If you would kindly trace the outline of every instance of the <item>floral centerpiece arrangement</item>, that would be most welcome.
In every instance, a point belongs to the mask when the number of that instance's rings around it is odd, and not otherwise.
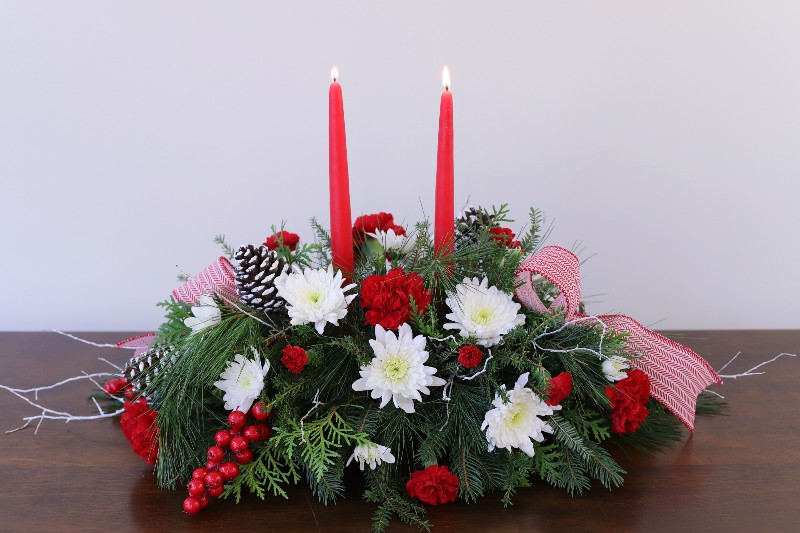
[[[517,240],[504,206],[497,209],[470,208],[456,221],[453,253],[438,255],[426,220],[411,228],[401,227],[388,212],[358,217],[353,225],[354,271],[347,277],[332,266],[328,233],[314,221],[318,242],[304,245],[296,234],[280,229],[259,245],[244,246],[230,252],[184,284],[163,304],[167,317],[157,333],[119,343],[138,350],[119,377],[105,383],[106,394],[124,401],[122,427],[135,452],[153,466],[161,487],[188,486],[184,511],[197,514],[214,496],[241,498],[243,491],[285,497],[287,486],[304,480],[323,503],[334,502],[343,492],[345,470],[359,468],[365,478],[364,498],[377,504],[373,526],[382,531],[393,516],[425,528],[424,505],[440,505],[460,499],[470,503],[496,490],[509,505],[516,490],[537,477],[572,494],[585,492],[594,480],[608,489],[622,484],[624,472],[604,447],[608,442],[653,450],[680,440],[682,422],[692,428],[697,393],[719,378],[698,355],[647,329],[620,328],[621,315],[598,317],[581,313],[575,255],[560,247],[541,247],[541,214],[531,209],[528,230]],[[651,355],[654,350],[664,357],[680,358],[672,373],[682,378],[673,382]],[[719,406],[712,396],[700,395],[699,409],[709,413]]]

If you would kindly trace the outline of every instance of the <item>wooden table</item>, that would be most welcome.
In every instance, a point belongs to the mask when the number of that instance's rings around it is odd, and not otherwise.
[[[800,531],[800,358],[783,358],[765,368],[767,374],[728,382],[722,390],[730,405],[730,416],[698,418],[695,434],[665,453],[654,457],[614,453],[628,472],[625,485],[611,493],[597,486],[585,496],[574,498],[539,481],[519,492],[514,507],[503,510],[498,497],[489,497],[477,504],[456,503],[428,510],[435,532],[490,531],[516,532],[553,531],[561,533],[591,531],[695,532],[710,531]],[[36,436],[32,428],[9,435],[0,434],[0,531],[213,531],[369,531],[372,505],[363,503],[355,490],[338,504],[325,509],[303,485],[291,491],[289,500],[248,498],[237,506],[231,501],[214,501],[199,515],[191,518],[180,511],[185,491],[158,491],[151,470],[132,453],[115,419],[84,422],[45,421]],[[92,348],[52,333],[0,333],[0,383],[19,388],[49,384],[80,373],[106,370],[99,356],[121,364],[129,352]],[[781,352],[800,353],[800,331],[694,331],[681,341],[703,354],[716,369],[740,350],[743,355],[725,372],[738,373]],[[85,399],[89,389],[84,381],[41,394],[40,401],[74,413],[91,414],[94,408]],[[39,413],[7,392],[0,389],[0,429],[18,428],[21,418]],[[82,334],[98,343],[126,339],[127,333]],[[417,531],[398,522],[389,531]]]

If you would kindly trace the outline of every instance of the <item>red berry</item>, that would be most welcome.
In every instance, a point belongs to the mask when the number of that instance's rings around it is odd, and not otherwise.
[[[245,437],[241,436],[236,436],[231,439],[230,446],[231,451],[237,453],[241,450],[248,448],[248,441]]]
[[[224,489],[225,488],[221,485],[217,486],[208,488],[208,495],[214,497],[218,497],[223,493]]]
[[[246,421],[246,414],[240,411],[236,410],[230,413],[228,417],[228,422],[231,428],[235,430],[239,430],[245,425]]]
[[[230,443],[231,435],[230,431],[226,430],[220,430],[215,434],[214,439],[217,445],[223,448],[227,447]]]
[[[208,450],[207,455],[209,460],[217,463],[221,462],[224,457],[224,452],[222,448],[218,446],[211,446]]]
[[[131,400],[131,401],[135,399],[137,395],[132,386],[128,385],[124,387],[125,395],[126,399]]]
[[[200,479],[202,480],[207,473],[207,469],[203,468],[196,468],[192,473],[192,479]]]
[[[120,377],[115,379],[107,381],[103,386],[104,391],[109,395],[117,395],[124,387],[129,386],[127,382],[124,378]]]
[[[188,492],[190,496],[198,497],[205,493],[206,487],[204,481],[200,479],[193,479],[189,481],[187,486]]]
[[[196,499],[200,500],[201,508],[205,508],[208,504],[208,502],[209,502],[207,493],[205,493]]]
[[[207,461],[205,469],[209,472],[215,470],[217,470],[219,463],[214,461],[208,460],[210,461]]]
[[[215,471],[216,472],[210,472],[205,476],[204,480],[206,485],[209,490],[213,487],[215,487],[223,485],[224,481],[223,477],[220,473]]]
[[[246,448],[241,451],[235,453],[236,462],[237,460],[241,464],[247,464],[251,462],[253,458],[253,451],[248,448]]]
[[[225,481],[229,481],[235,479],[239,474],[239,470],[238,466],[235,462],[230,461],[222,463],[219,468],[219,472],[223,477]]]
[[[243,432],[243,436],[247,441],[251,442],[255,442],[261,440],[261,431],[256,426],[252,425],[244,428]]]
[[[200,502],[196,497],[190,496],[185,499],[183,503],[183,510],[187,513],[191,515],[196,514],[201,510],[202,506]]]
[[[252,414],[255,419],[261,421],[266,420],[270,416],[271,412],[266,405],[261,402],[256,402],[252,408]]]
[[[265,441],[269,439],[271,435],[271,428],[266,424],[257,424],[257,426],[256,426],[259,430],[261,434],[261,436],[260,440],[261,440]]]

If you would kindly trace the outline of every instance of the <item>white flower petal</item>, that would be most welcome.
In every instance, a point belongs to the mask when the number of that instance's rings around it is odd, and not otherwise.
[[[465,278],[462,283],[457,285],[454,292],[448,294],[446,302],[452,312],[447,314],[446,318],[452,322],[444,324],[444,329],[451,330],[459,330],[462,337],[472,337],[477,339],[477,344],[488,347],[498,344],[503,336],[517,326],[524,323],[525,315],[517,313],[521,307],[520,303],[513,302],[511,294],[501,291],[494,286],[488,287],[488,277],[481,280]]]
[[[285,272],[275,279],[275,284],[279,296],[287,302],[287,310],[293,325],[312,323],[319,334],[323,334],[325,325],[329,323],[335,325],[347,315],[347,307],[356,295],[344,295],[347,291],[356,286],[352,284],[342,287],[343,279],[341,271],[337,271],[334,276],[333,268],[329,266],[327,270],[306,268],[301,271]]]
[[[380,408],[385,407],[391,399],[394,405],[408,413],[415,413],[414,401],[422,401],[422,394],[430,394],[429,386],[442,386],[446,381],[435,376],[436,368],[424,366],[429,354],[424,350],[426,342],[425,336],[414,336],[409,324],[402,324],[399,328],[397,334],[378,325],[375,328],[375,339],[369,341],[374,353],[374,357],[370,364],[361,368],[360,373],[362,377],[353,383],[353,390],[370,390],[373,399],[381,398]]]

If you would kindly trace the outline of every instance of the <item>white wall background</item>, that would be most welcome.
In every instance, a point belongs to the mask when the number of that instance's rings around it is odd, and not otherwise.
[[[457,204],[510,202],[522,224],[529,204],[543,208],[555,227],[550,244],[585,244],[584,294],[594,296],[590,312],[621,311],[660,328],[800,328],[800,248],[798,244],[800,184],[800,2],[671,0],[667,2],[616,1],[434,2],[118,2],[73,0],[69,2],[5,1],[0,5],[0,285],[0,329],[145,330],[158,325],[161,311],[153,305],[175,287],[176,265],[196,273],[219,254],[211,238],[220,231],[233,243],[259,242],[280,221],[307,238],[309,216],[327,217],[327,95],[330,66],[339,65],[344,90],[354,213],[387,210],[409,223],[432,211],[440,76],[442,64],[451,66],[455,104]]]

